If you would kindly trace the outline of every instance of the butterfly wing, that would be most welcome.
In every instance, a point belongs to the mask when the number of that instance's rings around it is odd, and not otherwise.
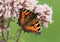
[[[38,32],[36,33],[41,32],[40,24],[39,23],[39,19],[37,18],[37,14],[26,9],[21,9],[20,12],[20,16],[18,22],[19,20],[19,25],[23,27],[22,28],[26,31]]]
[[[22,26],[28,22],[29,21],[31,16],[32,16],[32,12],[31,12],[28,10],[24,9],[20,9],[20,15],[18,21],[19,25]]]

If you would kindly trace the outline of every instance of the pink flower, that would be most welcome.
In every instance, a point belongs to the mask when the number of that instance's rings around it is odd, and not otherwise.
[[[0,13],[0,18],[3,14],[4,13]]]
[[[21,4],[24,4],[22,3],[26,0],[19,0]]]
[[[35,13],[39,13],[39,15],[38,19],[39,17],[42,22],[42,24],[44,27],[48,27],[48,23],[52,23],[53,22],[52,19],[52,15],[53,11],[52,13],[52,8],[50,7],[46,4],[42,5],[37,5],[35,9]]]
[[[23,3],[23,7],[27,9],[32,11],[35,7],[36,6],[38,1],[36,0],[27,0]]]

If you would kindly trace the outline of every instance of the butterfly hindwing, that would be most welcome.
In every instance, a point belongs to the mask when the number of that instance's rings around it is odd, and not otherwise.
[[[39,32],[40,34],[41,30],[40,25],[38,19],[35,19],[31,21],[25,25],[24,26],[25,30],[36,32],[38,33]]]

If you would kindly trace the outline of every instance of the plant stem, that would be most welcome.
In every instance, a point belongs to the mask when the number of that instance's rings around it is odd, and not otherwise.
[[[7,31],[7,37],[6,37],[8,41],[9,34],[9,31]]]
[[[1,34],[2,32],[2,37],[3,41],[5,41],[3,29],[2,31]]]
[[[6,36],[7,39],[6,40],[10,39],[8,38],[9,36],[9,30],[8,30],[7,31],[7,38]],[[9,21],[7,26],[7,30],[8,28],[9,29],[10,25],[10,21]]]
[[[22,31],[22,29],[20,29],[18,33],[18,36],[16,42],[19,42],[19,39],[21,35]]]

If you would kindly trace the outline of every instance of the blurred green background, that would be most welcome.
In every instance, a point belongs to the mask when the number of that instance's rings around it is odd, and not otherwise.
[[[20,39],[20,42],[60,42],[60,18],[59,20],[60,16],[59,14],[60,14],[59,10],[60,12],[60,0],[39,0],[39,4],[45,4],[45,3],[49,5],[50,6],[52,6],[53,10],[53,19],[54,23],[50,24],[49,25],[48,29],[43,28],[41,35],[36,35],[33,33],[26,33],[22,32]],[[18,28],[20,28],[16,23],[18,22],[16,21],[13,23],[12,21],[11,24],[10,36],[12,36],[16,35],[17,32],[16,32]],[[10,39],[9,42],[16,42],[14,40]]]

